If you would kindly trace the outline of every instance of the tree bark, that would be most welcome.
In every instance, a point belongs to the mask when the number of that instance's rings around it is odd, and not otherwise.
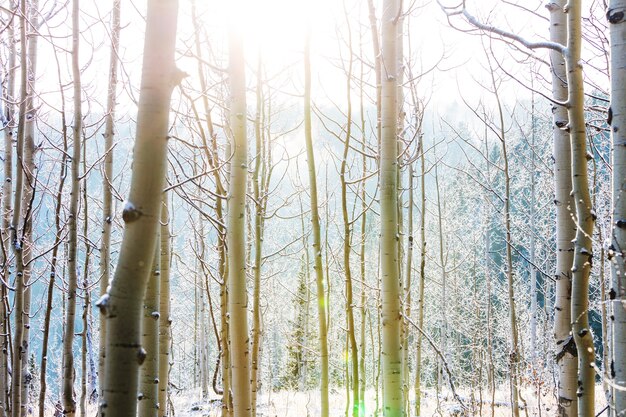
[[[611,47],[611,60],[610,64],[611,82],[611,104],[609,114],[613,116],[610,121],[613,150],[613,182],[612,195],[613,203],[611,244],[610,251],[612,270],[612,288],[610,295],[613,313],[612,326],[613,330],[612,363],[613,379],[616,384],[622,387],[626,387],[626,88],[626,22],[624,18],[626,11],[626,0],[610,0],[608,7],[607,16],[609,24]],[[622,389],[615,389],[613,393],[614,405],[614,416],[626,414],[626,391]]]
[[[145,41],[136,136],[130,193],[123,212],[125,229],[115,276],[108,291],[99,302],[100,309],[105,314],[107,328],[104,399],[100,404],[100,416],[130,417],[136,415],[138,372],[139,366],[145,358],[145,351],[140,345],[142,303],[154,255],[154,246],[157,238],[166,165],[169,108],[172,90],[180,81],[182,74],[175,66],[174,61],[178,7],[177,0],[148,0]]]
[[[8,303],[8,287],[4,282],[9,282],[10,276],[10,268],[9,259],[12,211],[13,171],[13,143],[15,123],[14,118],[15,85],[16,51],[14,39],[15,33],[14,24],[15,18],[8,22],[6,31],[9,47],[7,60],[6,81],[6,86],[0,87],[2,91],[2,98],[5,102],[0,119],[2,123],[4,140],[3,146],[4,154],[3,166],[4,178],[2,186],[2,239],[0,243],[2,247],[2,276],[4,281],[0,287],[0,416],[4,417],[9,413],[10,384],[9,371],[10,345],[9,335],[10,325],[10,319],[7,307]],[[17,12],[17,3],[11,0],[10,7]]]
[[[420,278],[418,301],[418,326],[423,329],[424,327],[424,303],[425,281],[426,247],[426,239],[425,228],[426,212],[425,171],[424,143],[422,138],[420,157],[420,199],[421,203],[420,212],[420,247],[421,251],[420,256]],[[419,331],[417,335],[416,352],[416,365],[415,388],[415,413],[416,417],[421,417],[421,392],[422,348],[422,335]]]
[[[77,258],[78,232],[77,228],[80,187],[80,174],[79,170],[81,155],[82,112],[81,107],[81,84],[79,62],[79,22],[80,0],[73,0],[72,7],[72,72],[74,96],[74,116],[72,134],[71,183],[70,206],[68,224],[69,231],[68,242],[68,279],[66,313],[64,328],[63,347],[62,382],[62,402],[64,416],[73,417],[76,412],[76,403],[74,389],[75,371],[73,349],[76,309],[77,285],[77,273],[78,269]]]
[[[310,189],[310,198],[313,238],[314,268],[316,276],[316,287],[317,291],[320,351],[320,373],[321,417],[329,417],[329,369],[328,346],[328,329],[326,311],[328,301],[325,292],[324,273],[323,269],[320,226],[315,157],[313,147],[311,120],[311,76],[310,53],[310,29],[308,29],[305,42],[304,55],[305,88],[304,95],[304,116],[306,151]]]
[[[246,102],[245,66],[242,33],[231,26],[229,37],[230,110],[231,148],[232,152],[229,189],[227,238],[229,279],[228,284],[228,303],[231,355],[231,364],[234,417],[247,417],[251,415],[251,398],[248,332],[246,277],[246,248],[245,219],[248,159],[246,128],[247,115]],[[237,7],[241,4],[236,2]]]
[[[169,405],[169,395],[168,383],[169,385],[170,359],[171,327],[172,321],[170,315],[170,224],[168,194],[164,192],[162,202],[160,220],[160,260],[161,278],[159,308],[160,315],[159,328],[159,357],[158,390],[159,388],[158,401],[159,406],[158,417],[165,417],[169,415],[168,409]]]
[[[153,264],[150,278],[147,286],[143,304],[142,327],[142,345],[146,352],[144,362],[140,369],[140,383],[138,417],[157,417],[159,406],[158,398],[160,357],[159,352],[159,332],[160,314],[159,310],[160,298],[161,258],[160,260],[161,250],[160,240],[158,237],[155,243]]]
[[[401,12],[398,0],[386,0],[383,4],[382,31],[382,66],[384,70],[382,77],[381,116],[381,146],[379,180],[381,215],[380,260],[380,274],[382,286],[382,356],[383,378],[383,408],[385,417],[404,416],[402,363],[400,335],[401,331],[401,322],[400,299],[401,293],[398,266],[398,218],[397,177],[398,165],[397,161],[398,143],[397,137],[398,109],[397,101],[398,87],[397,59],[398,17]]]
[[[556,286],[554,320],[554,334],[556,346],[556,361],[558,368],[558,415],[564,417],[572,417],[577,415],[576,389],[577,385],[577,364],[575,343],[571,333],[571,290],[572,280],[571,267],[573,263],[573,240],[577,229],[571,211],[574,207],[574,202],[570,193],[572,189],[571,162],[571,146],[568,133],[565,129],[568,123],[567,109],[563,106],[553,106],[553,142],[556,230],[556,268],[555,272]],[[565,45],[567,38],[567,27],[566,16],[563,10],[566,0],[553,0],[547,6],[550,13],[550,40]],[[566,69],[563,55],[556,51],[550,51],[552,82],[552,95],[555,100],[565,101],[567,97]]]
[[[110,279],[111,229],[114,215],[112,204],[112,194],[111,190],[113,177],[113,151],[115,132],[116,99],[118,76],[118,53],[120,41],[120,30],[121,0],[114,0],[111,21],[111,47],[109,59],[109,72],[107,102],[107,110],[105,118],[105,130],[104,135],[105,147],[105,154],[103,162],[103,206],[102,237],[100,249],[100,262],[99,266],[100,278],[100,297],[106,293]],[[105,383],[105,364],[106,352],[105,348],[106,334],[106,320],[104,315],[100,315],[99,333],[100,337],[98,369],[99,396],[102,396]]]
[[[348,347],[350,354],[353,405],[352,410],[353,417],[358,417],[360,408],[359,389],[359,378],[358,349],[356,341],[353,305],[353,286],[352,271],[350,263],[350,257],[352,249],[351,237],[352,233],[351,224],[348,213],[348,189],[346,179],[348,152],[350,148],[350,143],[352,132],[352,111],[351,88],[352,69],[353,65],[352,52],[350,55],[346,77],[347,108],[346,133],[340,169],[341,197],[341,205],[343,225],[343,259],[345,279],[346,302],[347,336]],[[348,48],[352,50],[352,42],[351,33],[349,33]],[[347,30],[350,31],[349,25]]]
[[[592,366],[595,360],[595,353],[588,315],[589,303],[589,279],[592,261],[592,240],[595,218],[590,197],[587,164],[587,152],[586,129],[584,117],[584,98],[581,53],[582,34],[581,23],[581,14],[582,2],[578,0],[569,0],[567,11],[568,32],[565,59],[567,72],[569,129],[571,146],[572,190],[576,211],[575,219],[577,226],[574,244],[574,257],[572,271],[572,298],[571,309],[572,331],[576,343],[578,358],[578,388],[576,394],[578,398],[578,416],[583,417],[594,415],[595,397],[595,372]]]

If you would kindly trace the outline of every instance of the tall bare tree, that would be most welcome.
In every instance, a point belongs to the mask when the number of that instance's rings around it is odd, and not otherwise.
[[[310,28],[308,28],[304,48],[304,72],[305,76],[304,105],[304,118],[305,140],[308,169],[313,239],[314,267],[316,278],[320,350],[320,373],[321,417],[329,417],[329,368],[328,345],[327,303],[322,256],[322,248],[318,199],[316,170],[311,121],[311,74],[310,51]]]
[[[228,250],[228,305],[231,355],[231,364],[234,417],[250,417],[251,411],[250,363],[248,334],[246,275],[246,242],[245,225],[248,155],[246,125],[247,119],[245,69],[243,34],[235,25],[231,25],[229,40],[230,120],[232,157],[231,161],[228,208],[227,246]],[[233,4],[234,13],[241,11],[242,3],[238,1]]]
[[[611,48],[611,104],[609,116],[610,121],[613,149],[613,182],[612,197],[613,201],[611,250],[612,262],[612,289],[611,293],[613,313],[613,324],[612,368],[614,381],[621,389],[614,389],[613,396],[614,404],[613,415],[620,416],[626,414],[626,355],[626,40],[626,0],[611,0],[608,5],[607,18],[609,23]]]
[[[145,351],[141,345],[141,325],[142,303],[152,264],[159,225],[166,164],[170,100],[173,89],[180,81],[183,75],[175,66],[174,59],[177,26],[178,4],[177,0],[148,0],[142,73],[130,194],[124,208],[123,217],[125,228],[115,276],[107,293],[98,301],[101,312],[105,314],[107,327],[104,398],[100,403],[100,416],[135,416],[137,410],[138,370],[145,357]]]
[[[62,371],[63,375],[62,390],[62,402],[64,414],[73,417],[76,412],[76,403],[74,390],[75,372],[73,347],[76,310],[76,302],[78,283],[78,264],[77,260],[78,252],[78,211],[80,192],[80,174],[79,170],[81,157],[82,123],[82,107],[81,76],[79,64],[79,22],[80,0],[73,0],[72,7],[72,72],[74,96],[74,116],[72,132],[71,182],[70,207],[68,223],[69,230],[68,253],[68,279],[66,311],[63,342],[63,360]]]
[[[111,47],[109,61],[109,74],[107,98],[107,107],[105,119],[104,146],[105,154],[103,162],[103,202],[102,237],[100,249],[100,296],[105,295],[110,279],[111,229],[114,217],[112,203],[113,157],[113,150],[115,134],[116,97],[117,93],[119,50],[121,27],[120,23],[121,9],[121,0],[114,0],[111,17]],[[105,361],[106,321],[104,315],[101,315],[99,329],[100,340],[99,351],[98,374],[99,392],[101,396],[105,381]]]
[[[382,77],[381,106],[380,169],[379,178],[381,215],[380,254],[380,271],[382,302],[382,356],[383,378],[383,411],[385,417],[404,416],[402,361],[400,333],[402,312],[400,302],[401,293],[399,272],[397,236],[398,232],[398,206],[397,190],[398,168],[398,103],[398,68],[397,45],[399,34],[398,23],[401,12],[400,3],[396,0],[385,0],[383,4],[382,27],[381,32],[382,40],[381,51],[383,72]]]

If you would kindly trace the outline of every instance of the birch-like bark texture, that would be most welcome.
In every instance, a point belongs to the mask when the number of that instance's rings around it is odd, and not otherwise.
[[[576,389],[577,385],[577,356],[574,339],[571,334],[571,292],[572,282],[571,267],[573,263],[573,241],[576,231],[576,225],[572,216],[574,202],[571,193],[572,187],[571,164],[571,146],[568,133],[565,128],[568,123],[567,109],[563,106],[553,106],[553,142],[556,232],[556,267],[555,272],[556,286],[554,320],[554,334],[556,346],[556,361],[558,369],[558,415],[564,417],[572,417],[577,415]],[[564,57],[560,52],[551,50],[550,55],[552,82],[552,95],[555,100],[563,102],[567,100],[568,92]],[[565,45],[567,38],[567,24],[564,10],[565,0],[552,0],[546,6],[550,13],[550,41]]]
[[[9,282],[10,270],[9,266],[10,238],[10,230],[12,211],[13,168],[14,108],[15,94],[16,52],[14,38],[15,34],[14,25],[16,20],[12,19],[8,24],[6,32],[9,43],[7,62],[7,70],[5,75],[6,85],[0,86],[1,98],[4,102],[0,106],[2,113],[0,117],[4,137],[3,150],[3,166],[4,180],[2,184],[2,240],[1,244],[2,276],[5,282]],[[9,410],[9,344],[9,336],[10,320],[6,307],[8,300],[8,286],[2,283],[0,287],[0,417],[5,417]],[[10,6],[13,11],[17,8],[17,3],[11,0]]]
[[[120,40],[120,28],[121,0],[114,0],[111,21],[111,47],[109,61],[109,75],[107,99],[107,112],[105,118],[105,130],[104,135],[105,147],[105,154],[103,164],[103,189],[102,234],[100,250],[100,296],[105,295],[110,279],[110,254],[111,228],[113,220],[112,194],[111,190],[113,177],[113,147],[115,132],[114,124],[115,120],[118,71],[118,52]],[[106,318],[101,314],[99,329],[100,340],[99,349],[98,375],[99,395],[101,395],[105,384],[105,364]]]
[[[261,359],[261,354],[263,331],[261,305],[261,282],[263,262],[263,246],[269,186],[272,172],[271,164],[272,154],[269,129],[271,119],[266,108],[263,90],[264,85],[262,57],[260,53],[257,62],[257,77],[256,96],[257,104],[255,120],[255,138],[256,142],[255,149],[256,155],[254,171],[252,175],[254,200],[254,280],[252,313],[253,317],[251,365],[251,377],[252,407],[253,417],[256,415],[256,405],[258,393],[260,386],[260,374],[259,367]],[[271,110],[271,101],[267,107]]]
[[[316,277],[316,289],[317,293],[320,351],[320,373],[321,417],[329,417],[329,369],[328,346],[328,329],[326,313],[327,303],[324,286],[324,279],[319,212],[315,158],[313,147],[311,120],[311,76],[310,53],[310,28],[308,28],[304,48],[304,71],[305,75],[304,104],[305,141],[310,191],[310,199],[313,237],[314,269]]]
[[[140,369],[140,383],[138,417],[157,417],[159,406],[158,397],[159,389],[159,331],[160,315],[159,311],[160,299],[161,258],[160,260],[161,248],[160,239],[157,239],[155,243],[152,271],[147,286],[143,304],[142,327],[142,345],[146,352],[145,360]]]
[[[76,404],[74,392],[74,385],[75,373],[73,349],[76,308],[77,286],[77,273],[78,269],[77,258],[78,234],[77,225],[80,188],[80,173],[82,117],[81,104],[81,86],[79,62],[79,18],[80,4],[79,0],[73,0],[72,7],[72,72],[74,96],[74,116],[72,134],[71,183],[70,206],[68,225],[69,230],[68,253],[68,281],[63,342],[62,387],[62,403],[64,416],[73,417],[76,412]]]
[[[160,219],[160,257],[161,279],[159,309],[160,314],[159,329],[159,375],[158,373],[159,384],[158,405],[159,403],[158,417],[164,417],[168,416],[168,407],[169,403],[168,390],[170,363],[171,321],[170,311],[170,227],[168,195],[164,192],[163,196]]]
[[[11,416],[19,417],[27,401],[22,396],[23,392],[21,388],[24,377],[22,373],[23,364],[27,359],[27,353],[28,341],[26,337],[27,314],[25,306],[26,291],[25,243],[28,239],[31,213],[28,209],[22,212],[25,190],[29,185],[25,178],[29,164],[25,145],[26,139],[26,122],[29,102],[27,44],[27,35],[28,20],[26,0],[21,0],[19,10],[21,15],[20,22],[20,100],[16,152],[17,162],[15,190],[11,226],[11,244],[15,257],[15,267],[16,271],[14,305],[14,334],[12,358],[11,391]]]
[[[37,110],[34,99],[35,84],[37,72],[37,47],[39,37],[37,33],[39,22],[39,0],[33,0],[29,7],[29,27],[31,32],[27,34],[26,54],[28,65],[28,88],[24,126],[24,138],[22,168],[24,175],[22,202],[22,216],[24,223],[22,242],[21,247],[23,251],[23,280],[24,284],[23,323],[24,328],[22,340],[22,354],[24,359],[21,365],[21,396],[22,400],[20,414],[24,417],[29,413],[29,393],[32,382],[32,377],[28,362],[30,347],[30,327],[32,290],[31,283],[33,252],[34,247],[32,225],[36,184],[36,171],[35,156],[38,149],[35,145],[35,123]]]
[[[230,126],[232,131],[231,144],[231,163],[227,222],[228,274],[228,303],[231,357],[232,388],[233,396],[233,417],[251,417],[251,392],[250,381],[247,306],[246,273],[246,223],[245,219],[248,160],[246,125],[247,117],[246,102],[245,64],[242,33],[231,26],[229,42]],[[242,4],[237,1],[233,7],[237,11]]]
[[[380,272],[382,300],[382,357],[383,379],[383,417],[398,417],[404,415],[401,343],[400,337],[401,329],[400,285],[398,265],[398,246],[397,173],[398,169],[397,156],[398,143],[397,136],[398,111],[397,100],[398,89],[397,58],[397,45],[399,5],[398,0],[384,0],[383,5],[382,30],[382,62],[381,129],[380,172],[379,177],[381,216],[380,255]]]
[[[152,263],[159,224],[167,151],[168,120],[172,90],[180,81],[182,74],[176,67],[174,61],[178,8],[177,0],[148,0],[143,61],[130,193],[123,212],[125,227],[119,258],[114,278],[108,291],[99,302],[100,309],[106,316],[107,329],[104,397],[100,404],[100,416],[129,417],[135,416],[137,411],[137,400],[138,368],[145,358],[145,352],[140,343],[142,303]]]
[[[572,189],[576,212],[575,218],[577,225],[574,247],[574,257],[572,271],[572,297],[571,310],[572,332],[576,343],[578,358],[578,417],[594,416],[595,372],[592,366],[595,360],[595,353],[592,335],[589,325],[589,281],[592,259],[592,240],[595,218],[590,197],[587,164],[587,152],[586,129],[584,115],[584,98],[581,53],[582,34],[581,23],[582,0],[568,0],[567,19],[568,25],[567,48],[565,56],[568,87],[568,108],[570,139],[571,145]]]
[[[612,265],[612,288],[611,292],[613,316],[612,361],[613,381],[623,389],[615,389],[613,393],[615,416],[624,416],[626,412],[626,347],[626,22],[625,18],[626,10],[626,0],[611,0],[608,7],[607,16],[609,24],[611,51],[610,71],[611,75],[611,96],[610,119],[613,151],[613,194],[612,231],[610,252]]]

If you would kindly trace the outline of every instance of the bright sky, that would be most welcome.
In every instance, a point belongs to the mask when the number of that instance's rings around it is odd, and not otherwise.
[[[262,51],[264,64],[270,78],[286,67],[292,68],[286,74],[288,81],[283,88],[294,97],[302,93],[302,53],[307,24],[311,26],[312,42],[313,96],[316,101],[330,100],[341,105],[345,100],[345,77],[338,66],[340,50],[345,61],[348,26],[345,15],[349,16],[354,52],[358,55],[362,52],[371,65],[373,58],[366,0],[259,0],[195,0],[198,14],[214,53],[225,59],[228,25],[235,21],[243,33],[250,79],[256,66],[258,50]],[[481,65],[485,58],[478,38],[449,28],[444,15],[435,2],[431,1],[421,8],[415,8],[409,21],[410,42],[406,42],[405,51],[414,75],[432,67],[444,56],[437,70],[420,81],[420,90],[433,106],[444,105],[458,100],[460,90],[465,97],[477,99],[480,94],[476,81],[486,82],[487,71]],[[98,111],[105,102],[109,49],[108,25],[111,2],[82,2],[83,17],[81,24],[84,29],[81,50],[81,63],[89,63],[84,72],[85,92],[94,98],[91,109]],[[122,1],[122,33],[120,55],[124,63],[121,79],[122,84],[139,86],[141,56],[146,2],[142,0]],[[469,9],[484,19],[495,21],[500,25],[517,27],[531,39],[547,33],[547,22],[526,13],[503,14],[503,7],[492,8],[495,0],[467,1]],[[50,42],[41,40],[40,47],[41,66],[39,71],[40,91],[51,91],[43,97],[52,105],[58,106],[56,63]],[[192,37],[191,10],[192,0],[180,0],[179,25],[179,50],[183,54]],[[56,44],[69,50],[69,12],[63,12],[55,17],[50,31]],[[69,82],[69,54],[58,52],[62,81]],[[180,57],[178,65],[194,77],[196,61]],[[125,87],[127,92],[120,94],[120,105],[132,112],[133,107],[127,97],[131,92],[136,99],[136,93]],[[534,8],[541,16],[547,16],[541,0],[525,2],[525,7]],[[502,57],[508,56],[508,48],[497,42],[494,49]],[[511,95],[524,94],[522,89],[512,83]],[[382,1],[375,1],[379,18]],[[233,5],[241,6],[231,19]],[[405,7],[419,5],[419,0],[415,3],[405,2]],[[66,99],[71,102],[71,91],[67,90]],[[520,68],[517,63],[509,61],[510,66]],[[217,64],[225,67],[226,60]],[[49,2],[44,2],[44,7],[49,7]],[[528,68],[520,72],[528,74]]]

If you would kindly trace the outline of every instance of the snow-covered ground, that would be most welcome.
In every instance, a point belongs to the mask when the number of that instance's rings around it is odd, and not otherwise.
[[[316,417],[320,415],[320,408],[319,393],[315,391],[301,392],[285,391],[260,394],[257,417]],[[439,396],[439,402],[433,390],[427,390],[422,399],[422,416],[459,416],[480,415],[491,416],[492,404],[490,392],[482,391],[482,405],[478,404],[478,392],[475,393],[475,403],[473,412],[463,413],[463,409],[457,400],[448,392]],[[221,403],[216,395],[202,401],[200,391],[194,390],[173,394],[173,400],[175,416],[204,417],[219,417],[221,413]],[[526,403],[528,416],[549,416],[556,415],[556,405],[553,393],[544,391],[538,400],[532,389],[525,389],[522,395]],[[332,389],[330,396],[330,416],[335,417],[346,416],[346,394],[344,390]],[[507,417],[511,414],[507,391],[498,390],[496,394],[494,403],[494,416],[499,417]],[[375,394],[374,390],[367,390],[365,401],[365,417],[381,416],[381,413],[375,415],[376,409]],[[597,413],[604,409],[606,404],[602,387],[598,384],[596,393],[597,397],[596,406]],[[462,390],[458,393],[463,401],[468,407],[470,402],[470,394]],[[414,410],[410,409],[410,416],[414,416]],[[538,402],[541,406],[541,414],[539,413]]]

